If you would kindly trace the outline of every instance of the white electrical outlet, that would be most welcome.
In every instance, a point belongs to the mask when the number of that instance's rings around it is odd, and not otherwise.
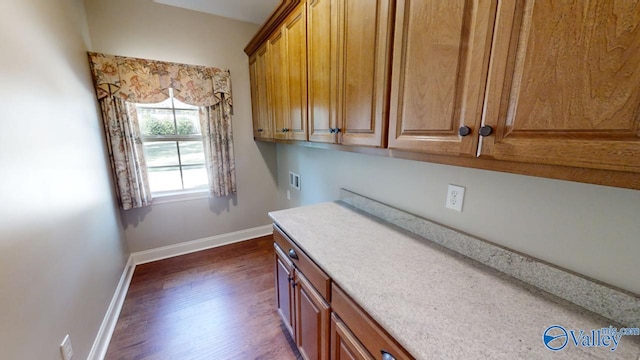
[[[61,355],[63,360],[71,360],[73,357],[73,351],[69,335],[67,334],[63,340],[63,341],[60,346]]]
[[[460,212],[462,212],[462,207],[463,205],[465,188],[460,186],[453,185],[449,185],[447,194],[446,207],[447,208]]]
[[[287,190],[287,200],[291,200],[290,190]]]

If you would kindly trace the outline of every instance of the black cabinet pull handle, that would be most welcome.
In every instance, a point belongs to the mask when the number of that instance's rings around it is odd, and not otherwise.
[[[341,132],[341,129],[339,128],[335,128],[335,132],[337,133]]]
[[[335,131],[335,129],[334,128],[330,128],[329,131],[330,133],[334,133]]]
[[[490,126],[486,125],[482,127],[481,127],[479,132],[482,137],[486,137],[492,134],[493,130],[494,129]]]
[[[294,249],[289,249],[289,250],[288,254],[290,258],[297,260],[299,259]]]
[[[463,137],[469,135],[471,132],[471,128],[470,128],[467,126],[463,126],[459,128],[459,135]]]
[[[383,350],[381,350],[382,358],[382,360],[396,360],[396,358],[389,353]]]

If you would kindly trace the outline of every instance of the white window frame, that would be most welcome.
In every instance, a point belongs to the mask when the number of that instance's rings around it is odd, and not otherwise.
[[[182,201],[208,197],[208,187],[188,189],[184,189],[184,182],[183,167],[198,166],[206,167],[206,163],[198,164],[193,164],[183,165],[180,150],[179,141],[202,141],[203,137],[202,134],[186,135],[147,135],[141,134],[141,139],[143,143],[150,142],[161,142],[174,143],[176,147],[178,158],[178,165],[156,166],[149,166],[147,163],[147,170],[160,168],[179,167],[182,189],[152,192],[153,199],[163,199],[160,201],[154,200],[154,203],[160,203]],[[171,107],[148,106],[147,104],[141,104],[135,103],[136,111],[140,108],[156,110],[171,110],[173,118],[174,126],[177,132],[178,127],[176,114],[176,110],[181,111],[191,111],[198,112],[199,109],[176,107],[174,102],[173,89],[170,89],[170,93]]]

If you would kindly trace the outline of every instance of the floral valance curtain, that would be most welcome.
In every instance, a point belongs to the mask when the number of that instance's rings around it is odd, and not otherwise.
[[[126,210],[150,205],[152,201],[140,130],[134,103],[159,103],[169,98],[169,88],[173,88],[174,97],[185,103],[199,107],[205,159],[209,182],[209,191],[212,196],[227,196],[236,193],[235,166],[231,120],[232,106],[230,71],[213,68],[94,53],[88,53],[98,100],[101,107],[111,163],[116,184],[117,192],[122,208]]]
[[[232,105],[231,82],[229,71],[215,68],[158,61],[94,53],[89,53],[90,61],[92,66],[98,99],[108,96],[114,96],[133,103],[157,103],[167,99],[169,95],[169,88],[173,88],[175,98],[190,105],[201,106],[212,106],[224,101],[230,106]]]

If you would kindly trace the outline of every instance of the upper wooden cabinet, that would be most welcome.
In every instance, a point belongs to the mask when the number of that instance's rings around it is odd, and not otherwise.
[[[273,126],[271,112],[271,103],[268,89],[269,85],[268,60],[268,44],[266,43],[249,58],[251,90],[254,138],[259,139],[269,139],[273,138]]]
[[[386,145],[388,94],[393,13],[390,0],[365,1],[361,0],[308,0],[308,21],[309,115],[310,137],[311,141],[382,147]]]
[[[289,90],[287,75],[286,35],[281,27],[268,41],[269,49],[268,63],[269,69],[269,97],[271,101],[270,107],[272,120],[274,125],[273,137],[276,139],[287,139],[287,133],[282,129],[286,129],[289,124],[289,114],[288,110],[289,104],[289,98],[288,94]]]
[[[335,143],[338,139],[334,129],[338,128],[337,117],[337,18],[338,0],[309,0],[307,4],[307,30],[308,78],[308,103],[309,141]]]
[[[640,5],[634,0],[566,1],[501,1],[498,9],[486,102],[484,124],[492,127],[495,133],[482,139],[480,155],[501,160],[640,172]]]
[[[496,5],[494,0],[466,0],[434,1],[397,0],[392,87],[390,101],[389,148],[414,150],[440,154],[475,156],[478,142],[478,129],[481,123],[483,101]],[[458,134],[461,127],[463,136]]]
[[[391,36],[393,32],[391,0],[338,0],[337,53],[337,82],[338,96],[337,109],[339,142],[345,145],[360,145],[386,147],[388,104],[389,73],[391,54]]]
[[[307,127],[307,64],[306,27],[306,9],[303,3],[289,18],[284,25],[284,29],[286,37],[287,59],[286,57],[287,68],[288,88],[289,104],[288,108],[289,114],[289,126],[287,126],[287,131],[289,139],[294,140],[308,140]]]
[[[269,40],[270,52],[270,73],[271,85],[270,90],[272,113],[274,124],[274,138],[278,139],[301,140],[307,140],[307,78],[306,49],[306,13],[304,3],[288,16],[281,28],[272,35]]]
[[[255,139],[297,140],[357,146],[348,150],[380,155],[630,188],[640,189],[640,9],[638,0],[548,1],[520,0],[507,1],[488,0],[284,0],[249,45]],[[311,144],[315,147],[340,148],[324,144]],[[358,146],[391,148],[386,151]]]

